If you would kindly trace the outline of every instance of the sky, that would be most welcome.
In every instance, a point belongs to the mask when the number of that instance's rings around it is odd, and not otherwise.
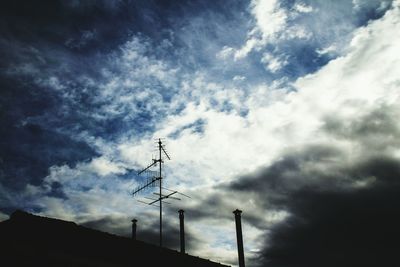
[[[146,180],[136,173],[148,165],[157,154],[156,140],[161,137],[171,160],[164,159],[163,186],[187,194],[163,206],[164,246],[179,249],[179,209],[185,209],[186,251],[191,254],[234,266],[238,265],[233,209],[241,210],[246,265],[251,267],[338,266],[392,266],[397,260],[400,217],[400,66],[400,0],[254,0],[222,1],[56,0],[40,1],[14,0],[0,3],[0,220],[6,220],[14,210],[21,209],[39,215],[74,221],[82,225],[124,236],[130,236],[130,219],[137,218],[137,239],[158,244],[159,208],[137,202],[153,196],[153,188],[133,198],[132,191]]]

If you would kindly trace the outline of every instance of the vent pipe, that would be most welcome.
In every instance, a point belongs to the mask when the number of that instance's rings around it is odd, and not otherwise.
[[[137,221],[136,219],[132,219],[132,239],[135,240],[136,240],[136,225]]]
[[[180,247],[181,253],[185,253],[185,241],[184,224],[184,210],[180,209],[182,210],[177,211],[179,212],[180,226]]]
[[[236,228],[237,241],[238,253],[239,263],[239,267],[245,267],[244,255],[243,242],[242,232],[241,221],[241,215],[242,211],[237,209],[234,211],[233,212],[235,216]]]

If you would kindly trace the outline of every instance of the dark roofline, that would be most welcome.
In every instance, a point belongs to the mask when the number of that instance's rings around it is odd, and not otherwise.
[[[42,220],[46,220],[46,221],[58,224],[62,224],[78,226],[75,222],[67,221],[55,218],[53,218],[37,215],[32,214],[18,209],[11,214],[9,220],[14,221],[19,221],[27,219],[27,218],[37,220],[37,221]]]
[[[172,249],[157,246],[146,242],[116,235],[79,225],[73,222],[52,218],[35,215],[21,210],[17,210],[11,214],[9,219],[0,223],[0,235],[8,234],[10,239],[20,243],[26,243],[25,239],[34,244],[39,238],[44,237],[51,240],[51,244],[56,242],[60,249],[71,249],[67,244],[79,240],[84,240],[83,243],[91,244],[96,243],[96,246],[100,242],[111,247],[117,247],[127,251],[140,251],[144,254],[151,254],[164,255],[165,257],[174,258],[180,261],[187,262],[197,262],[197,266],[216,266],[225,267],[225,265],[195,256],[184,254]],[[124,254],[120,251],[117,251],[113,254],[124,257],[130,258],[133,256]],[[93,253],[92,257],[96,257],[94,253],[99,253],[103,256],[101,252],[99,252],[92,248]]]

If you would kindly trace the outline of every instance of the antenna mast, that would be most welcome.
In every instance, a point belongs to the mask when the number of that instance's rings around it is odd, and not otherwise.
[[[151,205],[159,201],[159,215],[160,220],[159,242],[160,247],[162,247],[162,200],[169,197],[174,194],[179,192],[175,191],[167,195],[163,195],[162,192],[163,187],[162,186],[162,165],[164,162],[162,158],[163,153],[170,161],[170,157],[163,146],[160,138],[157,143],[158,143],[159,157],[158,159],[153,159],[152,163],[142,170],[138,172],[138,175],[144,173],[151,177],[147,181],[146,183],[142,185],[137,187],[132,193],[133,197],[140,192],[151,186],[155,186],[157,181],[159,186],[159,195],[158,199],[150,199],[154,201],[149,203],[143,202],[143,203]],[[159,172],[153,172],[149,170],[149,169],[157,164],[159,162]]]
[[[152,205],[156,206],[155,203],[159,202],[159,214],[160,218],[159,227],[159,244],[162,248],[162,208],[163,200],[167,198],[177,200],[182,200],[179,198],[177,198],[175,194],[190,198],[190,196],[184,194],[177,191],[166,188],[162,186],[162,173],[163,153],[168,160],[171,160],[170,156],[169,156],[164,147],[160,138],[157,143],[158,145],[159,159],[152,159],[152,163],[142,170],[138,172],[138,175],[145,175],[148,179],[132,191],[132,195],[135,196],[141,192],[145,191],[151,187],[159,186],[159,193],[153,192],[154,195],[159,196],[156,199],[148,197],[144,197],[152,202],[137,200],[140,202],[145,204]],[[149,169],[157,165],[159,162],[159,171],[152,171]],[[163,189],[169,191],[163,194]],[[167,204],[172,204],[165,201],[163,202]]]
[[[159,239],[160,247],[162,247],[162,162],[163,164],[162,157],[162,150],[170,161],[170,158],[163,148],[162,145],[161,139],[160,138],[158,142],[159,154],[159,179],[160,177],[159,184],[159,221],[160,219],[159,226],[160,227],[159,234]]]

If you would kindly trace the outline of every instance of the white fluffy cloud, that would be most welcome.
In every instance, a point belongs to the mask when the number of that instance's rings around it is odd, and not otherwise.
[[[113,162],[108,159],[101,157],[93,159],[92,160],[90,164],[89,169],[91,169],[101,176],[105,176],[111,174],[121,174],[125,172],[125,170],[121,164],[118,164]]]
[[[300,13],[309,13],[313,11],[313,7],[311,6],[309,6],[303,3],[296,3],[294,6],[294,10],[295,10]]]
[[[226,46],[222,49],[218,55],[221,58],[226,58],[233,53],[235,60],[244,59],[252,50],[259,51],[266,47],[267,44],[277,44],[279,41],[295,39],[309,39],[312,35],[311,31],[300,25],[291,25],[288,20],[299,15],[305,15],[308,13],[313,12],[313,7],[302,3],[296,3],[290,11],[280,6],[280,2],[275,0],[253,0],[250,5],[251,13],[255,22],[252,30],[248,32],[248,38],[242,48],[236,49]],[[272,63],[271,67],[267,68],[271,70],[276,69],[276,63]]]
[[[275,73],[288,63],[287,60],[277,57],[275,57],[269,53],[264,53],[263,58],[262,56],[261,62],[265,64],[267,69],[272,72]]]
[[[235,59],[240,59],[246,57],[248,53],[255,49],[259,48],[274,40],[277,34],[283,30],[286,26],[286,21],[288,16],[285,10],[279,7],[279,1],[273,0],[274,1],[264,0],[253,0],[250,5],[251,9],[251,12],[254,17],[255,22],[255,26],[249,34],[248,39],[243,47],[235,51],[234,55]]]

